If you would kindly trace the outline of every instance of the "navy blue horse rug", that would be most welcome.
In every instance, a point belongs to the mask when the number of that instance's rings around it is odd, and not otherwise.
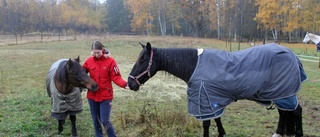
[[[209,49],[205,49],[198,59],[198,63],[188,83],[188,88],[187,92],[188,96],[188,112],[199,120],[206,120],[222,116],[226,106],[235,101],[245,99],[255,101],[263,105],[270,105],[273,101],[277,108],[284,110],[295,110],[298,105],[298,101],[296,95],[300,89],[302,81],[307,79],[301,63],[294,53],[288,48],[272,43],[234,52],[228,52],[223,50]]]

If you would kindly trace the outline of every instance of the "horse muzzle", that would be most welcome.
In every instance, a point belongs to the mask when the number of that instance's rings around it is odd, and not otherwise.
[[[99,85],[95,84],[91,86],[92,87],[88,89],[93,92],[94,92],[98,90],[98,86]]]
[[[130,87],[131,90],[138,91],[139,90],[139,86],[134,87],[136,88],[132,88]]]

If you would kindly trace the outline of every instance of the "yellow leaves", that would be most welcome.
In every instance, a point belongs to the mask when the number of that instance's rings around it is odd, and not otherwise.
[[[299,28],[299,16],[298,18],[299,13],[299,9],[301,0],[284,0],[280,1],[276,0],[257,0],[256,4],[259,5],[259,10],[257,14],[256,15],[255,20],[266,29],[275,29],[282,30],[286,32],[290,32],[295,30]]]
[[[279,2],[278,2],[275,0],[260,0],[260,1],[258,0],[257,2],[259,6],[259,10],[257,14],[256,13],[256,17],[255,20],[259,22],[260,21],[262,23],[266,23],[272,19],[277,19],[277,13],[279,12],[280,8]]]
[[[59,10],[60,8],[62,22],[64,25],[73,24],[76,26],[84,25],[93,26],[97,28],[99,28],[101,27],[100,22],[100,17],[98,11],[95,11],[88,6],[91,6],[87,3],[81,3],[82,1],[75,0],[72,0],[68,1],[64,1],[59,4]]]
[[[146,29],[148,30],[152,30],[150,29],[154,26],[152,24],[148,23],[147,22]]]
[[[148,31],[152,28],[152,24],[149,22],[152,22],[154,17],[152,17],[150,13],[151,13],[151,9],[150,4],[151,6],[151,0],[127,0],[126,3],[127,6],[133,14],[133,18],[131,22],[131,27],[133,31]]]
[[[316,32],[316,31],[320,31],[318,26],[320,25],[320,24],[316,23],[320,20],[319,19],[317,16],[320,14],[320,10],[319,7],[320,1],[318,0],[299,0],[300,5],[301,8],[299,10],[299,24],[300,28],[304,29],[305,30]]]
[[[320,13],[320,6],[319,8],[320,0],[280,0],[282,1],[274,0],[257,0],[255,4],[259,6],[259,10],[254,20],[256,20],[259,24],[261,26],[266,29],[276,29],[281,30],[285,32],[291,32],[298,29],[303,28],[301,29],[307,30],[320,31],[318,26],[320,25],[320,21],[317,17]]]

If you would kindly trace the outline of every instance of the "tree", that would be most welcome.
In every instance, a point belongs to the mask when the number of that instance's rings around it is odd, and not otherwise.
[[[159,0],[152,3],[154,4],[153,7],[156,7],[157,13],[158,22],[159,26],[160,33],[163,37],[164,36],[166,35],[167,27],[167,13],[168,5],[167,0]]]
[[[319,29],[320,24],[320,20],[318,17],[318,16],[320,13],[320,7],[318,6],[320,3],[320,1],[318,0],[301,0],[301,2],[300,2],[302,6],[301,15],[300,20],[301,18],[301,22],[299,23],[303,29],[304,30],[311,32],[320,32],[320,27]]]
[[[208,11],[204,10],[206,5],[203,0],[177,0],[176,2],[178,6],[179,4],[181,15],[182,13],[182,17],[185,22],[183,25],[184,28],[185,26],[185,32],[186,32],[188,36],[193,36],[195,37],[204,36],[204,33],[207,29],[209,25],[207,25],[209,20],[210,19],[206,16],[208,13]]]
[[[133,15],[133,17],[131,21],[131,27],[132,31],[137,32],[145,32],[149,35],[151,34],[151,30],[153,26],[153,22],[154,18],[151,14],[151,8],[152,10],[151,4],[151,0],[138,0],[140,1],[134,0],[126,0],[126,2],[125,2],[127,7]]]
[[[259,10],[254,19],[254,20],[258,22],[258,27],[263,29],[267,32],[268,30],[272,30],[273,37],[276,42],[278,39],[278,33],[280,29],[280,27],[281,19],[279,15],[280,7],[281,7],[280,5],[281,1],[275,0],[256,0],[256,4],[259,6]],[[267,35],[264,36],[267,37]]]
[[[299,23],[300,7],[301,9],[300,1],[302,0],[286,0],[281,4],[283,4],[281,10],[278,12],[282,13],[283,22],[283,26],[282,30],[285,34],[284,33],[285,37],[287,34],[288,38],[288,42],[291,42],[292,40],[291,34],[295,31],[296,33],[299,28],[300,28]]]
[[[123,0],[107,0],[105,4],[106,12],[104,12],[104,16],[105,20],[103,20],[103,23],[107,24],[107,28],[110,32],[117,33],[126,32],[130,32],[130,24],[129,11],[125,8]]]

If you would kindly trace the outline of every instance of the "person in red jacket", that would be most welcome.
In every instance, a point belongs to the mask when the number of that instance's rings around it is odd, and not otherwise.
[[[109,52],[104,49],[104,45],[99,41],[94,41],[92,44],[92,55],[84,62],[83,66],[89,74],[92,79],[98,83],[98,90],[94,92],[89,90],[87,93],[87,97],[94,126],[95,132],[96,137],[102,137],[103,135],[102,129],[106,130],[108,137],[115,137],[116,135],[115,131],[110,120],[110,116],[113,96],[113,92],[112,81],[118,86],[127,89],[129,89],[127,82],[121,77],[120,71],[115,60],[111,57],[105,54]]]

